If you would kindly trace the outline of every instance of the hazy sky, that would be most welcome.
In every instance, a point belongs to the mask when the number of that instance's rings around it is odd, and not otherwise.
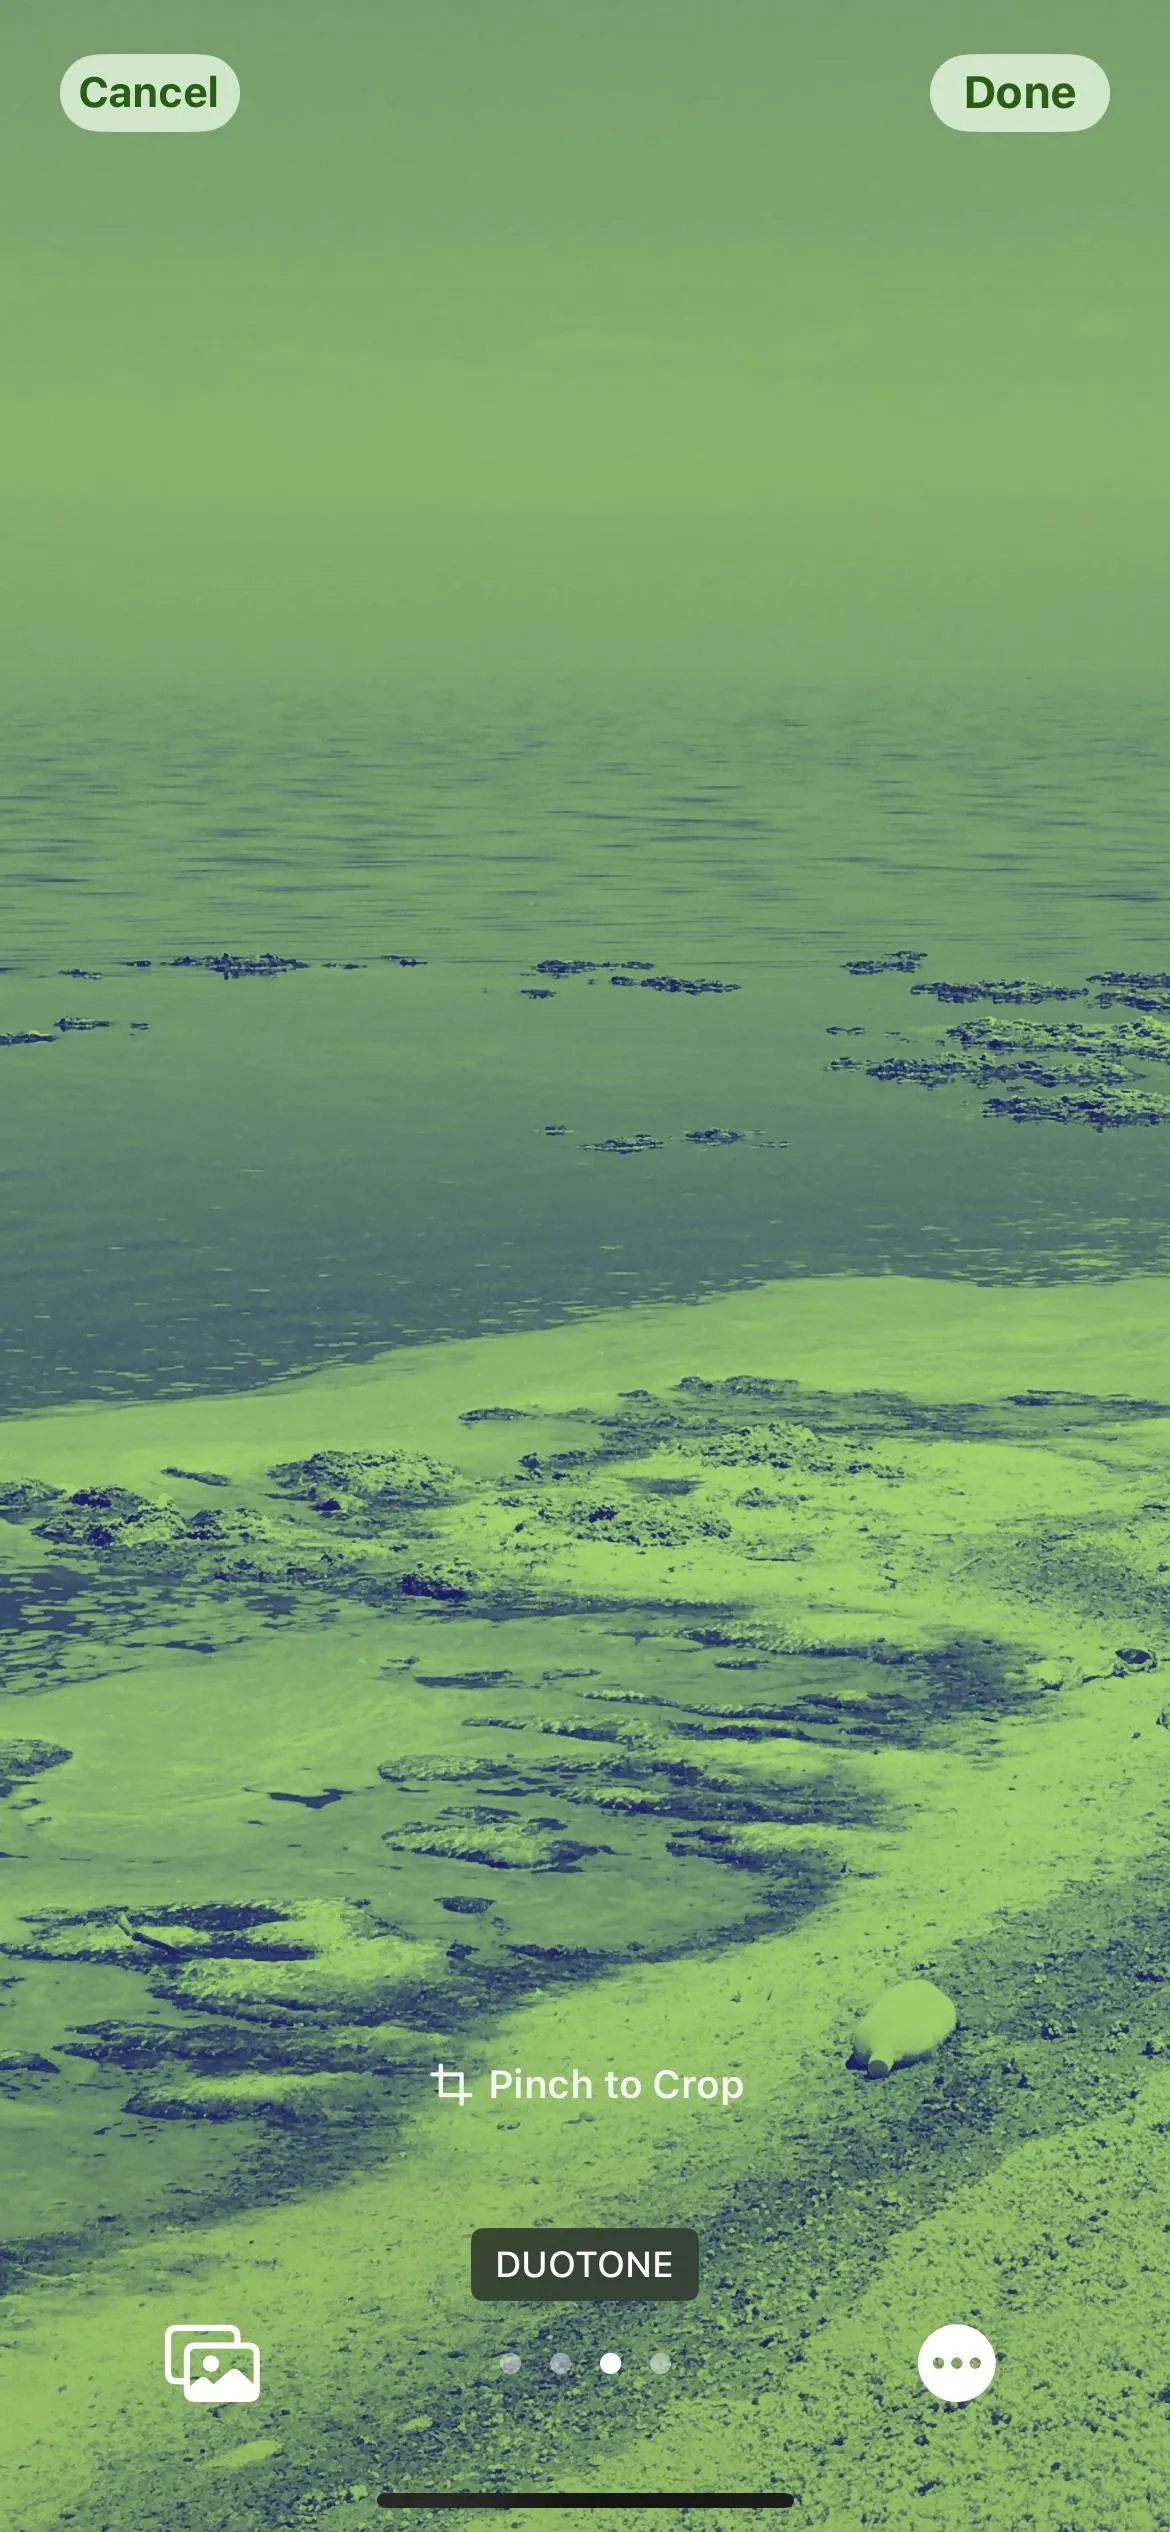
[[[1167,655],[1169,20],[1153,0],[1069,1],[977,12],[988,44],[1080,49],[1102,60],[1114,87],[1109,115],[1088,135],[979,141],[944,130],[927,103],[932,70],[977,39],[970,8],[936,0],[472,0],[188,1],[36,0],[6,43],[0,158],[5,233],[6,657],[20,667],[170,676],[568,671],[681,674],[1161,670]],[[222,133],[160,140],[80,133],[61,114],[57,83],[73,57],[105,46],[220,52],[243,82],[240,114]]]

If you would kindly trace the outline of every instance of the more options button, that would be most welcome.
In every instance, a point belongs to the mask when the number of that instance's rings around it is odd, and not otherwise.
[[[60,100],[66,116],[82,130],[120,134],[199,132],[220,128],[234,116],[240,101],[240,84],[231,66],[217,57],[194,54],[111,53],[82,57],[69,67],[60,84]]]
[[[934,73],[929,97],[936,116],[953,130],[974,133],[1051,134],[1086,130],[1102,119],[1110,100],[1110,84],[1104,71],[1093,59],[1077,54],[1023,53],[974,53],[950,58]]]
[[[607,2301],[679,2301],[693,2299],[699,2288],[700,2248],[697,2233],[685,2228],[540,2228],[478,2228],[471,2237],[471,2291],[476,2300],[572,2302]]]

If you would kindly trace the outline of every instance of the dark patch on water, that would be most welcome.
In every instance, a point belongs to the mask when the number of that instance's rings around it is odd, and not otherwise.
[[[693,979],[669,975],[651,976],[616,973],[610,976],[610,985],[633,987],[670,995],[693,996],[739,992],[739,984],[708,978]]]
[[[595,1418],[608,1453],[623,1457],[668,1441],[675,1430],[683,1434],[730,1435],[780,1415],[819,1433],[894,1438],[902,1436],[979,1441],[1051,1440],[1082,1430],[1168,1416],[1170,1405],[1158,1400],[1050,1390],[1028,1392],[990,1400],[926,1402],[895,1391],[820,1391],[790,1379],[769,1380],[752,1375],[714,1381],[688,1377],[664,1398],[649,1392],[625,1393],[618,1414]]]
[[[301,1461],[276,1464],[268,1473],[283,1495],[304,1501],[316,1511],[331,1514],[344,1513],[351,1517],[439,1505],[452,1500],[459,1486],[455,1471],[422,1453],[322,1450]]]
[[[526,1421],[534,1414],[539,1415],[540,1410],[529,1410],[503,1406],[467,1410],[460,1415],[460,1422],[469,1426],[484,1423],[506,1423]],[[549,1133],[560,1133],[569,1131],[563,1127],[550,1127],[543,1129]]]
[[[714,1652],[713,1671],[759,1676],[760,1697],[727,1705],[713,1696],[701,1702],[621,1692],[622,1707],[653,1709],[661,1728],[688,1741],[754,1744],[790,1740],[860,1748],[953,1745],[970,1725],[985,1725],[1038,1704],[1059,1690],[1037,1678],[1032,1660],[995,1640],[961,1635],[935,1647],[909,1649],[879,1642],[863,1646],[811,1646],[796,1655],[745,1629],[734,1633],[708,1626],[684,1630],[688,1639]],[[628,1737],[619,1726],[537,1724],[531,1728],[606,1739]],[[823,1689],[809,1683],[809,1672],[822,1665],[836,1670],[838,1682]],[[585,1689],[584,1696],[611,1701],[612,1692]],[[466,1728],[496,1720],[468,1717]],[[719,1649],[726,1649],[733,1658],[719,1660]],[[783,1699],[773,1692],[791,1683]]]
[[[640,1133],[625,1137],[611,1137],[595,1142],[581,1145],[582,1150],[630,1156],[634,1154],[662,1150],[663,1141],[645,1134]]]
[[[1051,1001],[1068,1001],[1086,998],[1087,986],[1072,987],[1017,978],[998,982],[959,983],[940,981],[921,981],[912,985],[911,993],[918,996],[928,995],[948,1004],[967,1004],[980,1002],[1033,1005]]]
[[[314,1811],[325,1809],[344,1799],[351,1789],[328,1787],[315,1794],[307,1794],[279,1791],[269,1791],[267,1798],[273,1802],[297,1804]]]
[[[732,1434],[778,1416],[795,1420],[817,1433],[852,1434],[861,1438],[915,1436],[978,1441],[1050,1440],[1079,1431],[1168,1416],[1170,1407],[1164,1400],[1044,1389],[991,1400],[924,1401],[896,1391],[822,1391],[791,1379],[767,1379],[752,1375],[713,1381],[687,1377],[665,1396],[648,1391],[624,1392],[620,1409],[609,1414],[588,1410],[558,1411],[554,1417],[537,1408],[499,1407],[468,1411],[460,1419],[464,1424],[579,1421],[595,1424],[602,1441],[596,1449],[557,1453],[542,1461],[539,1454],[526,1454],[521,1466],[550,1473],[640,1454],[680,1436]]]
[[[1098,1133],[1157,1125],[1170,1119],[1170,1098],[1143,1081],[1146,1067],[1170,1063],[1170,1000],[1157,977],[1127,977],[1117,972],[1115,987],[1091,997],[1097,1010],[1135,1009],[1142,1019],[1095,1021],[1081,1013],[1068,1020],[980,1017],[958,1023],[945,1031],[945,1051],[936,1056],[881,1059],[864,1067],[870,1079],[883,1083],[910,1083],[926,1089],[1001,1087],[982,1104],[985,1117],[1029,1124],[1087,1125]],[[1090,984],[1105,980],[1091,976],[1085,985],[1041,983],[1029,979],[917,982],[909,990],[950,1005],[990,1004],[1004,1007],[1088,1000]],[[839,1059],[829,1070],[854,1069],[851,1059]]]
[[[506,1682],[512,1683],[513,1674],[503,1670],[470,1670],[438,1674],[417,1672],[413,1674],[416,1684],[429,1688],[444,1689],[492,1689]]]
[[[212,955],[184,954],[165,962],[174,969],[201,969],[215,974],[225,981],[236,981],[244,978],[267,977],[308,968],[309,962],[295,957],[266,952],[256,956],[224,952]]]
[[[46,1741],[0,1738],[0,1798],[10,1795],[18,1784],[23,1785],[40,1774],[68,1762],[73,1754],[69,1749]]]
[[[926,957],[927,952],[902,949],[882,955],[843,962],[843,971],[858,977],[874,976],[889,973],[913,974]]]

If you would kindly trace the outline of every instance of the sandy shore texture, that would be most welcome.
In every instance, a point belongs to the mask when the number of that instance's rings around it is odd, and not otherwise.
[[[1163,1824],[1170,1757],[1170,1283],[1157,1279],[1023,1288],[839,1277],[591,1318],[552,1331],[429,1346],[242,1396],[40,1413],[0,1429],[4,1606],[17,1614],[1,1735],[0,2112],[8,2210],[2,2360],[4,2472],[21,2532],[80,2522],[124,2532],[243,2532],[372,2521],[379,2486],[794,2487],[803,2525],[1085,2532],[1170,2525],[1170,1959]],[[694,2223],[705,2245],[701,2296],[681,2307],[501,2309],[469,2301],[466,2240],[474,2224]],[[162,2328],[192,2315],[236,2321],[265,2351],[258,2408],[194,2410],[162,2381]],[[955,1999],[959,2028],[936,2056],[874,2084],[846,2065],[856,2019],[890,1985],[917,1976]],[[985,2330],[1000,2360],[991,2393],[960,2410],[931,2401],[914,2370],[919,2341],[956,2318]],[[489,2068],[592,2072],[591,2101],[489,2100]],[[740,2079],[742,2101],[655,2098],[661,2067]],[[466,2068],[470,2104],[435,2099],[436,2059]],[[606,2070],[643,2078],[637,2102],[605,2097]],[[621,2377],[598,2379],[603,2346],[624,2351]]]

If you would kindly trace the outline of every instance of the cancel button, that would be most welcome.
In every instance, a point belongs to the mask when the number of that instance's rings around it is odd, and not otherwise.
[[[676,2301],[693,2299],[699,2286],[699,2240],[690,2229],[606,2229],[541,2227],[532,2229],[482,2228],[471,2236],[471,2289],[475,2299],[493,2301]]]

